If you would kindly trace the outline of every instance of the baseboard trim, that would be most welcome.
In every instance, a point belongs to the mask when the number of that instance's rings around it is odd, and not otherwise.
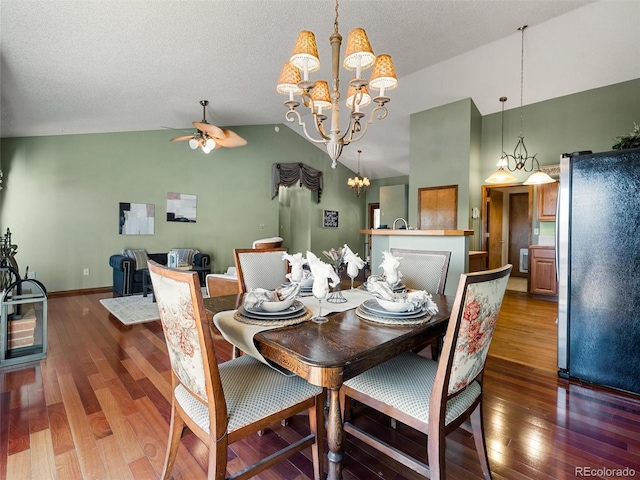
[[[106,287],[99,287],[84,289],[80,289],[64,291],[52,292],[47,292],[47,298],[61,297],[72,296],[84,294],[106,293],[114,291],[110,285]]]

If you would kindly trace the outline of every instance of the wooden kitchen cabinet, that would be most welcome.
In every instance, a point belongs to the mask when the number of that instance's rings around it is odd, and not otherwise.
[[[556,207],[558,192],[558,182],[543,184],[537,186],[537,219],[540,221],[554,221],[556,216]]]
[[[529,265],[530,293],[534,295],[540,295],[557,297],[558,293],[558,285],[556,275],[556,269],[555,246],[550,246],[533,245],[529,247]]]

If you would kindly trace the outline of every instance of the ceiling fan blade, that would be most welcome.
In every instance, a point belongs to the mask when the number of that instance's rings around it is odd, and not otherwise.
[[[222,146],[228,148],[238,147],[246,145],[247,141],[242,137],[230,130],[226,129],[221,129],[225,134],[224,138],[215,138],[216,142]]]
[[[216,139],[225,137],[225,134],[222,129],[216,126],[209,124],[210,123],[196,122],[194,120],[193,125],[199,130],[207,133]]]
[[[171,142],[185,141],[194,138],[194,136],[193,135],[189,135],[187,136],[182,136],[176,137],[171,139]]]

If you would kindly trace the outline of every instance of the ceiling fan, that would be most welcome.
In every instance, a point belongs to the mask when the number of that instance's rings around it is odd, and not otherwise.
[[[201,148],[204,153],[208,153],[212,150],[224,147],[231,148],[247,145],[247,141],[233,131],[215,126],[206,121],[206,108],[209,103],[209,100],[202,100],[198,103],[203,107],[203,119],[199,122],[195,121],[191,123],[199,130],[191,135],[180,136],[171,139],[172,142],[185,141],[189,140],[189,146],[193,149]]]

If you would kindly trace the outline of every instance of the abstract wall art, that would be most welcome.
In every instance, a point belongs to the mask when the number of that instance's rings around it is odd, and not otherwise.
[[[167,195],[167,221],[172,222],[177,222],[196,223],[196,216],[197,196],[195,195],[170,192]]]
[[[119,203],[119,234],[130,235],[154,235],[155,208],[155,204],[133,203]]]

